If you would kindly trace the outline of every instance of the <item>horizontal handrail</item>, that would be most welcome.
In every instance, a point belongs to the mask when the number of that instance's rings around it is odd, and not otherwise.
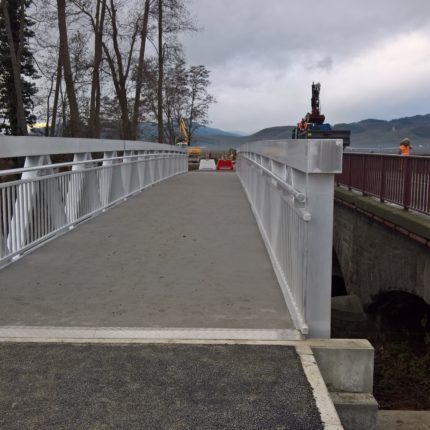
[[[284,190],[289,194],[293,196],[297,201],[301,203],[305,203],[306,199],[304,194],[298,191],[294,188],[288,184],[281,178],[268,169],[242,153],[241,156],[261,170],[266,174],[276,181],[277,181],[279,187]]]
[[[129,156],[117,157],[100,158],[81,161],[75,161],[59,163],[45,164],[38,166],[32,166],[13,169],[8,169],[0,170],[0,176],[6,176],[20,174],[27,172],[44,170],[61,168],[66,167],[72,167],[76,165],[80,165],[95,164],[102,162],[111,161],[121,161],[129,159],[134,159],[131,161],[141,161],[135,158],[143,159],[141,158],[155,158],[159,159],[168,157],[168,155],[162,153],[160,154],[154,153],[152,154],[138,154]],[[187,157],[184,153],[183,157]]]
[[[386,201],[400,205],[405,209],[410,209],[430,215],[430,157],[422,156],[409,156],[382,154],[356,153],[344,153],[342,174],[336,175],[336,183],[358,191],[365,195],[370,195],[378,198],[382,202]]]
[[[356,156],[377,156],[391,158],[403,158],[406,157],[400,154],[383,153],[371,152],[359,152],[345,151],[344,154],[344,158],[349,155]],[[428,158],[428,156],[416,155],[409,155],[408,158],[415,158],[417,159]],[[398,147],[395,148],[398,149]]]
[[[6,158],[36,156],[85,153],[105,152],[140,151],[166,151],[180,153],[186,153],[185,149],[173,145],[150,142],[121,140],[107,139],[66,138],[64,137],[44,137],[4,136],[0,135],[0,158]]]

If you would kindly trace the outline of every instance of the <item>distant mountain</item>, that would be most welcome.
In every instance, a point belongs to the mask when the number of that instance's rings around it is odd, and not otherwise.
[[[389,121],[374,119],[367,119],[359,122],[338,124],[334,125],[333,129],[347,129],[351,130],[351,150],[362,150],[396,152],[400,140],[406,137],[410,138],[412,142],[413,153],[417,154],[422,153],[430,153],[430,114],[395,119]],[[291,132],[294,126],[278,126],[263,129],[249,136],[233,136],[226,134],[220,134],[212,133],[205,136],[197,136],[193,144],[210,147],[214,149],[223,148],[237,148],[241,143],[262,140],[268,140],[287,139],[291,138]]]
[[[216,149],[227,148],[236,148],[246,142],[263,140],[286,139],[292,138],[291,137],[292,126],[280,126],[263,129],[254,134],[247,136],[242,136],[237,134],[233,134],[225,132],[222,134],[211,133],[206,135],[196,134],[193,144],[196,145],[205,146]],[[216,130],[215,128],[210,130]]]
[[[371,119],[367,119],[359,122],[348,124],[337,124],[333,128],[346,128],[351,130],[351,148],[363,148],[375,150],[387,148],[397,148],[400,140],[407,137],[411,140],[414,153],[430,150],[430,114],[401,118],[388,121]]]
[[[430,153],[430,114],[395,119],[389,121],[374,119],[366,119],[358,122],[338,124],[334,125],[334,129],[351,129],[351,150],[358,150],[395,152],[401,139],[408,137],[412,140],[413,154]],[[263,129],[249,136],[243,136],[236,132],[231,132],[212,127],[201,126],[196,131],[191,144],[195,146],[201,146],[212,150],[236,148],[243,143],[262,140],[290,139],[293,126],[277,126]],[[139,140],[156,141],[158,131],[155,123],[139,123]],[[119,131],[113,128],[104,127],[103,137],[112,138],[119,138]]]
[[[276,127],[266,128],[259,131],[247,137],[247,140],[251,141],[266,140],[287,139],[291,138],[293,126],[278,126]]]
[[[195,132],[195,136],[202,138],[214,136],[220,136],[237,137],[241,136],[241,134],[236,132],[231,132],[222,130],[217,128],[213,128],[205,126],[199,126]]]

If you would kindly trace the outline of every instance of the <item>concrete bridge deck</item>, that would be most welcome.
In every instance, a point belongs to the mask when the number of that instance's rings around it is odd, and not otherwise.
[[[287,329],[293,338],[297,337],[261,236],[238,178],[234,173],[204,173],[194,172],[174,178],[151,188],[43,246],[2,270],[0,276],[0,325],[7,326],[185,328]]]

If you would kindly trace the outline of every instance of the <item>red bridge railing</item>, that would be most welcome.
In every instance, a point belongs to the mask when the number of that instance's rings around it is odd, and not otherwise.
[[[404,157],[395,155],[354,153],[345,153],[343,157],[343,169],[341,174],[336,175],[336,183],[361,192],[365,195],[377,196],[382,201],[388,201],[402,206],[406,209],[411,209],[430,215],[430,157],[418,156],[412,156]]]

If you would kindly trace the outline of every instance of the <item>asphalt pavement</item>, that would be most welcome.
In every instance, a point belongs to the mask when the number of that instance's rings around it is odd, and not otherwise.
[[[323,428],[311,389],[294,348],[285,346],[225,345],[109,345],[47,344],[14,344],[2,343],[0,347],[0,428],[9,430],[42,429],[128,429],[201,429],[318,430]]]

